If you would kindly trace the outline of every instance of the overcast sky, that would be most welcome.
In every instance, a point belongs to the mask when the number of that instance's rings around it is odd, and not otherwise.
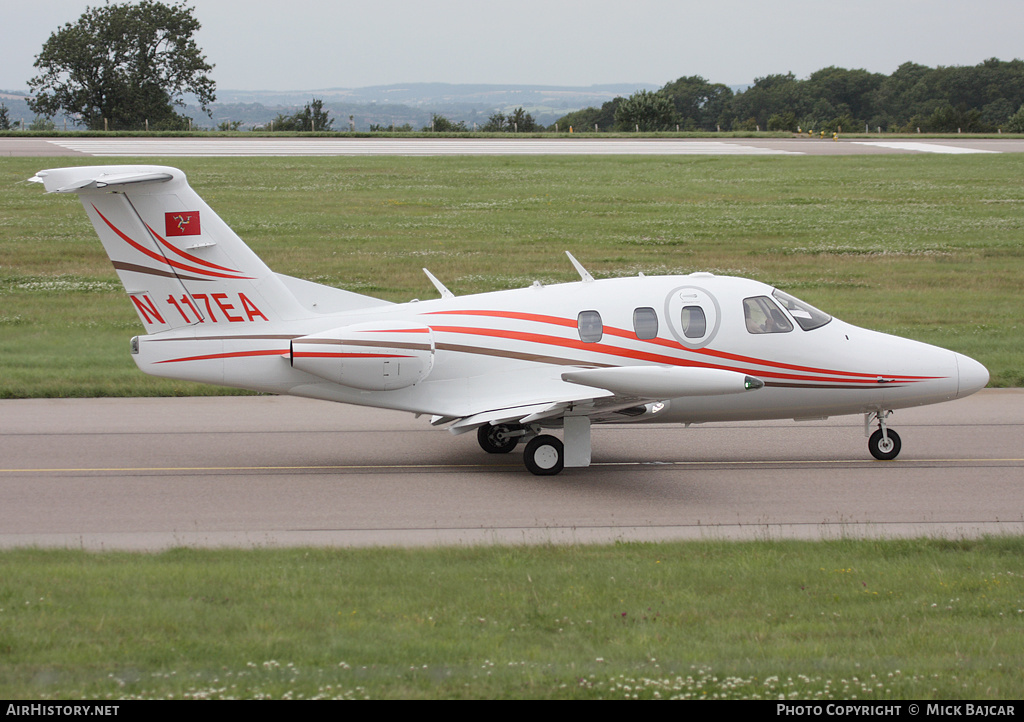
[[[203,27],[196,39],[215,69],[211,75],[220,89],[308,90],[415,82],[569,85],[644,83],[658,87],[681,76],[700,75],[716,83],[743,84],[768,74],[792,72],[799,78],[831,65],[890,74],[906,60],[930,66],[973,65],[993,56],[1005,60],[1024,57],[1024,2],[1018,0],[848,0],[844,2],[813,0],[586,0],[415,0],[361,0],[194,0],[190,3]],[[50,34],[103,0],[0,0],[0,89],[26,90],[35,57]]]

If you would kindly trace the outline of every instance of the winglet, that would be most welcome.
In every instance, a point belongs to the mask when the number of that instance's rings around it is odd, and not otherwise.
[[[427,269],[422,269],[434,286],[439,292],[442,298],[455,298],[454,294],[442,283]]]
[[[566,254],[576,270],[579,274],[583,282],[593,282],[594,279],[591,275],[578,261],[569,251],[565,251]]]

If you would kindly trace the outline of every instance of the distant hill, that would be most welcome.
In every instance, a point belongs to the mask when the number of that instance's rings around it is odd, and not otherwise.
[[[474,123],[482,125],[496,112],[506,114],[522,106],[539,124],[548,125],[569,112],[593,105],[599,105],[617,96],[627,96],[641,89],[653,89],[655,85],[642,83],[594,85],[588,87],[427,83],[413,83],[349,88],[333,88],[304,91],[262,91],[217,90],[217,102],[212,106],[214,127],[223,122],[239,121],[246,127],[267,123],[279,114],[287,115],[301,108],[313,98],[321,99],[334,120],[334,130],[348,129],[350,115],[356,130],[368,130],[371,124],[384,126],[409,124],[416,129],[429,125],[433,114],[442,115],[455,122],[462,121],[472,128]],[[189,111],[198,122],[208,121],[197,112]]]
[[[471,129],[474,123],[482,125],[496,112],[506,114],[522,106],[540,124],[549,125],[562,116],[575,110],[601,104],[618,96],[626,97],[641,89],[656,89],[656,85],[646,83],[579,86],[492,85],[484,84],[412,83],[349,88],[333,88],[298,91],[217,89],[217,102],[211,105],[212,119],[197,107],[189,106],[183,111],[201,127],[216,127],[223,123],[241,123],[242,130],[267,124],[279,115],[291,115],[315,98],[321,99],[334,122],[334,130],[348,130],[350,115],[356,130],[367,131],[371,124],[384,126],[409,124],[417,130],[430,125],[432,114],[442,115],[455,122],[464,121]],[[28,110],[25,92],[0,90],[0,102],[6,106],[11,123],[31,123],[36,116]],[[59,128],[63,126],[64,118],[56,118],[55,122]]]
[[[575,109],[606,101],[618,95],[627,96],[641,89],[652,89],[658,86],[648,83],[595,85],[584,87],[572,86],[497,85],[481,84],[414,83],[370,86],[358,88],[332,88],[303,91],[246,91],[223,89],[217,90],[218,102],[227,104],[244,103],[258,103],[266,105],[302,105],[314,96],[328,102],[349,102],[359,104],[395,103],[413,106],[471,105],[494,110],[531,105],[556,106]]]
[[[4,90],[0,90],[0,102],[7,110],[7,116],[12,125],[20,124],[23,119],[27,127],[34,119],[36,115],[29,111],[26,101],[27,95],[22,92],[17,92]]]

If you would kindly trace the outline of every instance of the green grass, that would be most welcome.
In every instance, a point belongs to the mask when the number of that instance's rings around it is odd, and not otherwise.
[[[704,270],[753,277],[779,286],[849,322],[930,342],[973,356],[990,368],[993,386],[1024,386],[1024,337],[1019,328],[1020,279],[1024,277],[1024,154],[993,156],[749,157],[590,157],[175,159],[166,162],[184,168],[195,188],[274,270],[397,301],[437,296],[420,270],[425,265],[458,295],[577,278],[561,251],[570,250],[597,277]],[[7,158],[0,173],[0,398],[82,395],[145,395],[218,393],[222,391],[147,377],[136,371],[126,352],[128,338],[142,330],[76,198],[43,194],[41,187],[20,182],[42,167],[107,160]]]
[[[851,699],[1019,699],[1024,692],[1024,538],[990,538],[971,541],[927,540],[640,544],[399,550],[315,549],[229,551],[178,549],[157,555],[28,550],[0,552],[0,698],[281,697],[613,698],[640,697]]]

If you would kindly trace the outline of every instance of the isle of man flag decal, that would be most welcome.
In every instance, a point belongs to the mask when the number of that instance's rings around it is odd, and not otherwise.
[[[194,236],[201,235],[200,220],[200,215],[199,211],[185,211],[181,212],[169,212],[165,213],[165,237],[186,236]]]

